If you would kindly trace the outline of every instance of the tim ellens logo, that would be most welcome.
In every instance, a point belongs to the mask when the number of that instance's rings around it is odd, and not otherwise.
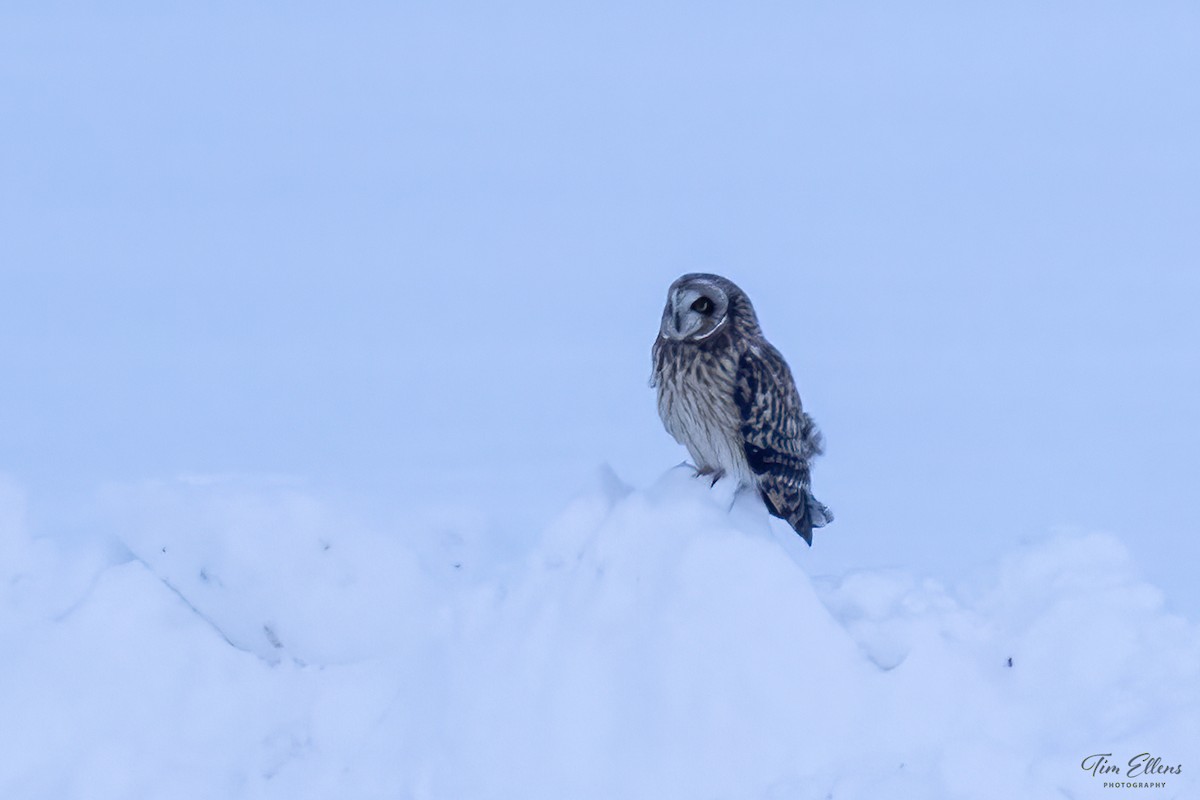
[[[1167,784],[1162,778],[1167,775],[1180,775],[1183,767],[1179,764],[1173,765],[1164,764],[1160,758],[1147,752],[1131,757],[1125,767],[1110,762],[1113,753],[1092,754],[1084,758],[1081,763],[1081,768],[1096,777],[1105,776],[1103,788],[1165,788]],[[1127,780],[1115,780],[1123,777]],[[1139,778],[1142,780],[1128,780]]]

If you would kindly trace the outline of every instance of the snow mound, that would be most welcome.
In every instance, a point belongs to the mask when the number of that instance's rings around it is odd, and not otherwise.
[[[804,554],[754,499],[716,491],[676,469],[645,490],[632,490],[610,473],[568,507],[532,550],[514,562],[488,561],[469,522],[459,536],[439,524],[376,531],[295,488],[176,482],[109,492],[107,501],[121,523],[120,546],[74,549],[31,536],[17,489],[0,484],[0,708],[0,796],[7,798],[207,797],[504,798],[783,798],[1090,797],[1107,777],[1080,769],[1085,756],[1107,752],[1124,769],[1128,758],[1147,752],[1184,771],[1154,778],[1168,784],[1156,797],[1190,797],[1198,787],[1187,759],[1200,750],[1200,631],[1164,610],[1160,593],[1140,581],[1127,550],[1111,535],[1062,536],[1026,547],[963,586],[946,586],[898,571],[863,572],[813,582],[803,569]],[[473,559],[470,579],[460,575],[464,559]]]
[[[301,666],[352,662],[401,649],[404,642],[427,636],[428,590],[414,551],[401,545],[397,537],[373,532],[289,485],[194,479],[167,484],[155,483],[106,492],[109,505],[123,510],[121,539],[130,552],[234,646],[274,663],[285,658]]]

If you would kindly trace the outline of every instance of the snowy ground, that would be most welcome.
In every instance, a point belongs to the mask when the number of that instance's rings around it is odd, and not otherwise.
[[[65,542],[30,530],[21,489],[10,480],[0,490],[0,798],[635,798],[1082,798],[1110,796],[1104,780],[1166,781],[1166,788],[1138,790],[1136,797],[1195,797],[1200,749],[1200,630],[1165,611],[1160,592],[1140,579],[1125,545],[1110,535],[1066,534],[1026,546],[954,587],[895,570],[815,578],[805,569],[807,549],[751,499],[730,497],[676,468],[647,488],[628,487],[606,469],[523,554],[497,554],[473,520],[423,518],[381,531],[293,484],[199,478],[106,490],[102,501],[121,536]],[[1118,766],[1146,751],[1183,771],[1149,778],[1095,775],[1080,768],[1084,757],[1107,752]]]

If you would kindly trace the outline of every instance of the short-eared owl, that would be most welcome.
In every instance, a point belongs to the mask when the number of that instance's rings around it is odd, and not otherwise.
[[[811,545],[813,527],[821,527],[833,519],[832,513],[810,494],[810,459],[822,452],[822,438],[812,419],[805,413],[790,370],[780,353],[765,339],[748,296],[727,278],[711,274],[686,274],[671,284],[658,335],[652,349],[654,369],[651,385],[657,387],[658,412],[669,434],[686,446],[700,473],[718,479],[725,475],[759,491],[770,513],[786,521]]]

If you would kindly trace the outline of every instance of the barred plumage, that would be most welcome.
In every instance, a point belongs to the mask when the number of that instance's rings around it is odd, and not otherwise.
[[[658,336],[652,349],[654,371],[651,383],[658,389],[658,411],[668,432],[687,448],[700,474],[713,475],[714,481],[726,476],[757,489],[771,514],[785,520],[811,545],[812,529],[833,521],[832,513],[811,495],[809,460],[822,452],[822,438],[812,419],[804,412],[790,370],[779,352],[765,340],[749,298],[732,282],[718,275],[689,273],[671,285]]]

